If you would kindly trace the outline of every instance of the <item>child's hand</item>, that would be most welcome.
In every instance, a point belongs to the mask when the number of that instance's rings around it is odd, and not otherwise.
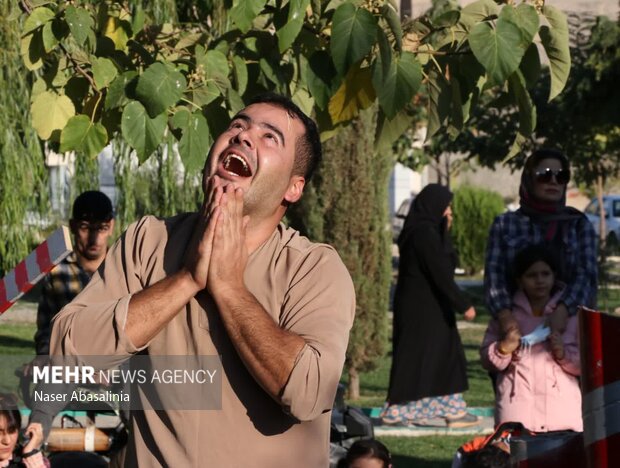
[[[552,332],[549,336],[549,340],[552,354],[555,359],[559,361],[563,359],[565,355],[564,344],[562,338],[560,334],[556,332]]]
[[[500,341],[499,345],[500,351],[504,354],[512,354],[519,347],[520,343],[521,334],[517,326],[512,328],[510,328],[506,334],[504,339]]]
[[[509,309],[504,309],[499,312],[497,317],[499,324],[500,332],[500,336],[504,339],[507,337],[509,332],[514,329],[518,331],[520,336],[520,331],[518,323],[514,317]]]
[[[464,319],[467,321],[472,321],[475,319],[476,315],[476,313],[474,307],[472,306],[464,312]]]

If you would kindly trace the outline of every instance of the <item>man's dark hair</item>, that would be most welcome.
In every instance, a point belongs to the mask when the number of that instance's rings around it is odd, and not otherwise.
[[[282,108],[288,112],[292,117],[297,117],[302,123],[305,129],[305,134],[296,141],[295,152],[295,159],[293,169],[293,175],[302,175],[309,182],[322,157],[322,149],[318,129],[316,123],[310,118],[295,104],[287,97],[273,93],[263,93],[252,98],[248,105],[263,103],[272,104]]]
[[[111,200],[103,193],[99,191],[85,191],[78,196],[73,203],[72,214],[72,220],[76,221],[99,222],[109,222],[114,216],[114,212]]]

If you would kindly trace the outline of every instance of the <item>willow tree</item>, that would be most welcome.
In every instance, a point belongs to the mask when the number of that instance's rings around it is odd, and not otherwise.
[[[29,107],[30,85],[25,78],[21,64],[19,47],[21,32],[21,26],[19,20],[19,10],[14,2],[3,2],[0,6],[0,61],[1,65],[0,80],[0,249],[0,277],[27,255],[37,236],[36,216],[30,216],[30,223],[26,223],[28,213],[34,215],[39,212],[38,205],[45,202],[46,182],[43,153],[38,139],[30,123]]]
[[[93,158],[113,137],[119,137],[134,150],[142,164],[164,147],[177,147],[187,173],[194,174],[201,168],[209,145],[229,119],[252,95],[268,89],[289,96],[304,111],[317,117],[323,140],[341,132],[365,110],[376,106],[373,151],[386,147],[413,123],[408,109],[422,86],[427,87],[429,136],[443,127],[455,135],[463,128],[480,95],[494,87],[507,87],[510,101],[517,104],[523,117],[515,141],[516,146],[535,127],[535,110],[525,86],[541,65],[534,39],[540,36],[552,70],[552,98],[562,89],[570,66],[565,18],[559,11],[539,0],[499,6],[493,0],[479,0],[461,9],[455,7],[435,17],[425,17],[402,26],[393,3],[381,0],[243,0],[177,3],[177,12],[184,11],[184,22],[153,24],[137,2],[103,0],[95,3],[81,0],[55,3],[21,0],[27,16],[23,29],[22,54],[26,67],[40,74],[32,89],[33,124],[42,139],[58,141],[61,151],[74,151]],[[361,296],[349,356],[360,356],[366,340],[357,330],[367,330],[365,310],[377,310],[363,302],[386,297],[387,279],[370,294]],[[359,229],[355,239],[360,244],[375,242],[376,229]],[[350,223],[350,211],[331,207],[340,214],[334,226]],[[344,177],[354,178],[362,166],[350,165]],[[350,371],[374,359],[355,358]],[[333,158],[347,158],[349,154],[338,148]],[[374,198],[359,198],[359,205],[372,205]],[[372,222],[387,224],[384,213]],[[335,246],[346,251],[347,244]]]

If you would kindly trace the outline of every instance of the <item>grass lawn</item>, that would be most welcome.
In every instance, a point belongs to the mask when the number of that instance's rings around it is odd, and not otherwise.
[[[35,355],[33,338],[36,328],[34,324],[16,324],[0,322],[0,392],[10,392],[15,393],[18,385],[18,378],[14,375],[15,369],[28,362]]]

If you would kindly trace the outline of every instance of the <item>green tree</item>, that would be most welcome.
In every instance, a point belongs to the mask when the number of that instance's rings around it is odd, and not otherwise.
[[[493,88],[508,86],[523,116],[517,143],[534,128],[534,111],[523,81],[540,62],[533,42],[538,32],[553,70],[551,98],[562,89],[570,67],[565,17],[552,6],[540,6],[538,2],[499,6],[491,0],[479,0],[461,9],[447,4],[443,14],[421,18],[402,26],[393,4],[382,0],[247,0],[191,2],[157,2],[157,12],[145,12],[140,2],[84,1],[45,3],[21,0],[26,14],[21,47],[24,64],[38,76],[32,89],[33,124],[41,138],[57,145],[61,151],[75,150],[84,157],[93,157],[113,138],[119,138],[136,152],[140,164],[177,146],[186,174],[195,175],[203,164],[207,147],[232,115],[242,108],[245,100],[260,91],[269,90],[290,96],[304,111],[317,117],[323,140],[361,124],[363,110],[375,108],[376,125],[372,126],[373,152],[365,145],[366,156],[390,151],[390,145],[412,122],[409,105],[416,102],[416,92],[425,87],[429,136],[444,128],[455,134],[463,128],[480,95]],[[356,283],[360,312],[349,350],[349,371],[370,365],[377,351],[364,355],[365,334],[385,318],[372,315],[387,310],[387,279],[374,283],[374,291],[358,282],[363,281],[349,261]],[[362,245],[385,242],[376,238],[387,220],[384,212],[344,240],[330,232],[351,222],[346,203],[334,199],[334,205],[322,205],[325,213],[308,215],[326,218],[330,209],[334,217],[330,230],[316,236],[318,240],[333,238],[337,249],[347,251],[350,243]],[[366,208],[386,187],[365,190],[355,203]],[[348,164],[345,178],[357,179],[360,166]],[[385,183],[383,160],[374,172],[377,183]],[[358,150],[344,151],[340,147],[334,153],[344,160]],[[369,255],[364,266],[369,273],[373,263],[384,265]],[[324,190],[336,190],[329,184]]]
[[[361,113],[350,125],[326,142],[324,149],[325,155],[316,177],[310,185],[300,203],[289,216],[293,224],[311,237],[335,246],[352,276],[356,292],[356,317],[351,334],[345,367],[349,377],[349,398],[359,399],[359,372],[370,369],[378,358],[384,356],[387,339],[387,315],[391,277],[391,231],[386,227],[387,211],[387,182],[393,163],[392,157],[376,157],[373,148],[373,137],[376,126],[376,111],[372,108]],[[344,152],[348,157],[337,157]]]
[[[463,186],[455,190],[452,205],[454,216],[454,225],[452,229],[452,237],[459,256],[459,263],[470,275],[480,271],[484,266],[486,247],[489,230],[492,223],[496,216],[502,213],[505,209],[503,201],[500,195],[494,192],[470,186]]]
[[[38,236],[39,227],[33,224],[37,212],[43,212],[40,206],[46,203],[46,185],[47,181],[42,149],[39,141],[31,126],[29,113],[30,83],[25,78],[20,62],[19,41],[21,30],[19,10],[14,2],[1,2],[0,13],[3,19],[0,23],[0,60],[2,64],[0,76],[0,140],[0,240],[0,277],[28,254]],[[31,215],[30,223],[26,223],[27,214]]]

